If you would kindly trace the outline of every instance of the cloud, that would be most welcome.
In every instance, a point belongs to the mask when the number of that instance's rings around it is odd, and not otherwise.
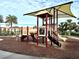
[[[61,3],[69,1],[70,0],[1,0],[0,3],[0,14],[6,15],[10,14],[15,15],[19,18],[17,19],[21,21],[18,22],[21,23],[25,22],[26,19],[31,19],[32,18],[33,20],[32,16],[31,18],[27,17],[26,15],[24,18],[23,14],[26,13],[38,10],[44,8],[46,8],[50,6],[56,5],[62,2],[61,1],[63,2]],[[28,20],[26,20],[30,22],[29,23],[31,22]],[[26,21],[26,23],[27,23],[27,22]]]
[[[6,12],[7,14],[7,12],[10,13],[14,13],[12,14],[16,13],[14,14],[20,14],[30,12],[44,8],[58,4],[53,2],[59,1],[60,2],[59,0],[32,0],[34,1],[30,0],[3,0],[0,4],[0,9]]]

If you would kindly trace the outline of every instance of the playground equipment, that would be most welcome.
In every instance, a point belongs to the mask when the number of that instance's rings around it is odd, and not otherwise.
[[[66,17],[70,17],[70,16],[76,18],[71,12],[70,10],[70,6],[72,2],[64,3],[65,4],[57,5],[57,6],[49,7],[49,8],[46,8],[41,10],[38,10],[39,11],[31,12],[31,13],[28,13],[23,15],[31,15],[31,16],[36,16],[37,17],[37,38],[36,38],[37,46],[38,46],[38,39],[40,36],[45,37],[46,40],[45,41],[46,42],[46,47],[48,47],[48,38],[53,42],[53,38],[52,38],[52,31],[57,31],[58,32],[58,18],[64,18],[65,17],[66,18]],[[39,35],[39,18],[41,18],[42,19],[42,25],[45,26],[45,29],[47,29],[45,30],[45,35]],[[48,30],[50,31],[50,36],[48,37]],[[59,44],[58,41],[56,41],[54,43],[56,43],[57,42],[57,45],[59,45],[60,46]],[[55,25],[57,25],[55,26]],[[49,23],[48,22],[49,22]],[[48,29],[49,28],[49,29]]]
[[[53,37],[49,35],[48,34],[48,38],[49,38],[51,42],[51,46],[52,46],[52,42],[58,46],[61,47],[61,43]]]
[[[59,39],[65,42],[67,39],[66,37],[62,37],[62,36],[58,34]]]

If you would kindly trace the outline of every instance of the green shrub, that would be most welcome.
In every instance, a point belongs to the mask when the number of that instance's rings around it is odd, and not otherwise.
[[[73,36],[75,36],[79,37],[79,32],[71,32],[72,37]]]
[[[60,35],[68,35],[69,33],[65,31],[60,33],[62,34]]]

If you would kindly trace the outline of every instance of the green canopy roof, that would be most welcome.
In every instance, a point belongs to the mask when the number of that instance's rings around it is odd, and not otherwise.
[[[72,17],[76,18],[72,13],[70,8],[71,4],[72,3],[74,2],[67,2],[69,3],[65,3],[55,6],[54,6],[47,8],[36,11],[24,14],[25,15],[36,16],[42,14],[48,13],[53,16],[54,14],[53,12],[55,7],[56,10],[58,10],[58,17],[61,18]]]

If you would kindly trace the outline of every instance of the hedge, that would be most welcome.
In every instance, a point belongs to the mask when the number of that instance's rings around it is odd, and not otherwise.
[[[71,32],[70,35],[73,36],[79,37],[79,32]],[[64,31],[66,32],[61,32],[61,35],[69,35],[69,32],[68,32]]]
[[[71,32],[72,37],[73,36],[75,36],[79,37],[79,32]]]

